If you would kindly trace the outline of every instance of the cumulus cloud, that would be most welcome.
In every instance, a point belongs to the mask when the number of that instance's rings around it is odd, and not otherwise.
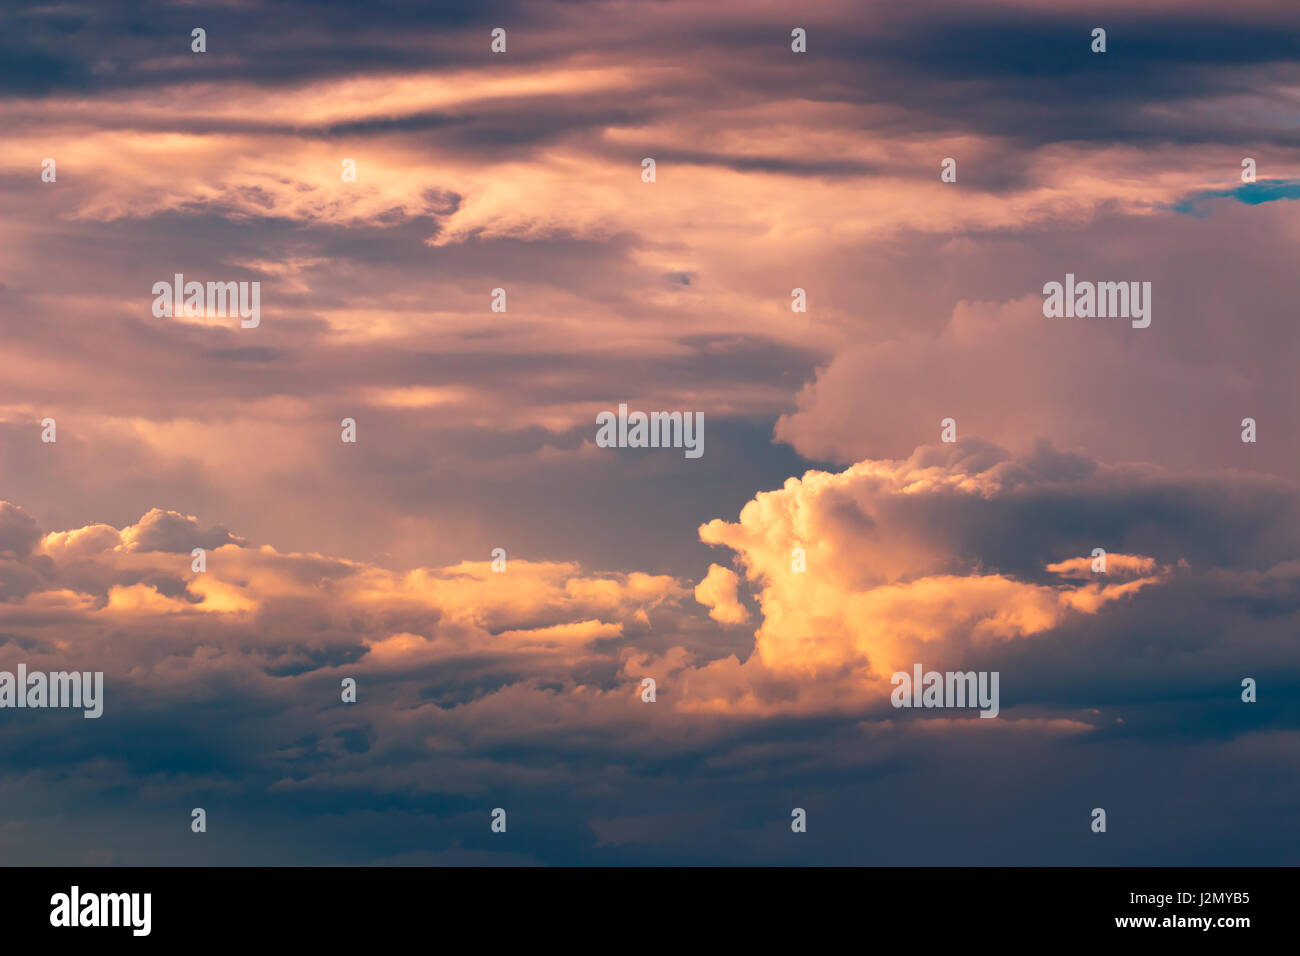
[[[834,707],[880,695],[885,677],[920,662],[942,669],[988,659],[992,646],[1031,638],[1051,642],[1089,617],[1104,616],[1118,603],[1157,598],[1180,577],[1209,575],[1250,556],[1264,565],[1254,573],[1277,575],[1286,564],[1273,565],[1297,537],[1296,489],[1287,483],[1238,476],[1186,477],[1145,466],[1110,466],[1045,446],[1020,457],[974,438],[956,445],[924,447],[905,460],[863,461],[839,473],[813,471],[787,481],[783,489],[757,494],[734,523],[716,519],[699,528],[702,541],[733,550],[763,609],[753,657],[747,662],[713,662],[691,677],[714,708],[760,709],[765,698],[772,707]],[[1106,574],[1091,571],[1092,543],[1111,545]],[[1247,503],[1227,488],[1257,483],[1269,500]],[[797,570],[790,559],[793,546],[806,550],[806,571]],[[1162,513],[1153,512],[1150,502],[1167,493]],[[1210,552],[1208,526],[1218,525],[1218,538]],[[1267,528],[1262,518],[1270,512],[1281,527]],[[1239,540],[1243,528],[1252,528],[1249,542]],[[1130,553],[1132,545],[1153,553]]]
[[[204,573],[192,572],[181,536],[205,533],[199,520],[157,510],[119,529],[103,524],[45,534],[14,504],[0,507],[10,533],[0,614],[0,666],[103,668],[110,695],[105,725],[143,727],[163,712],[215,748],[231,735],[255,742],[237,767],[206,757],[197,765],[232,794],[289,793],[327,803],[358,790],[377,802],[436,792],[473,800],[503,788],[566,792],[591,806],[625,785],[657,787],[647,763],[690,761],[705,746],[718,775],[737,784],[788,759],[827,769],[817,745],[778,744],[802,721],[863,728],[851,747],[866,768],[888,758],[890,738],[925,751],[954,733],[987,742],[994,733],[952,714],[903,720],[887,701],[894,669],[994,669],[1003,673],[1001,725],[1025,741],[1105,735],[1135,742],[1167,732],[1149,701],[1176,688],[1191,721],[1238,683],[1232,662],[1248,653],[1252,672],[1278,682],[1296,654],[1289,636],[1300,609],[1296,561],[1268,557],[1298,539],[1297,489],[1285,481],[1230,473],[1182,477],[1150,466],[1110,465],[1044,445],[1025,455],[966,438],[954,446],[921,447],[906,459],[862,461],[840,472],[812,471],[752,498],[734,521],[714,519],[699,528],[704,542],[733,552],[740,574],[713,563],[693,594],[712,620],[702,629],[689,584],[666,574],[585,571],[578,563],[511,560],[504,574],[483,560],[401,571],[324,555],[250,546],[222,528]],[[705,825],[684,809],[632,826],[595,812],[589,852],[640,851],[655,834]],[[53,731],[28,723],[22,731],[40,766],[86,768],[104,742],[90,739],[49,747]],[[744,623],[740,576],[754,592],[760,612],[751,650],[738,655],[716,645],[717,627]],[[171,745],[165,733],[131,744],[115,788]],[[603,782],[581,769],[594,755],[620,769]],[[1109,544],[1107,575],[1090,572],[1092,542]],[[359,680],[356,709],[337,704],[342,677]],[[645,705],[637,689],[647,675],[658,682],[658,702]],[[186,795],[214,784],[181,777],[167,785]],[[807,571],[792,570],[791,549],[806,549]],[[209,707],[221,709],[220,725],[201,722]]]
[[[749,501],[734,522],[715,518],[698,529],[702,542],[730,550],[761,611],[750,654],[715,649],[690,610],[691,586],[667,574],[586,571],[577,563],[512,560],[503,574],[486,561],[401,570],[321,555],[250,546],[225,528],[204,529],[198,519],[156,509],[120,530],[104,524],[41,535],[33,520],[13,504],[0,509],[7,535],[4,624],[39,645],[57,613],[63,652],[102,654],[91,635],[110,625],[128,640],[104,666],[129,669],[133,682],[201,679],[207,668],[251,668],[264,677],[349,671],[397,676],[403,668],[450,664],[519,692],[544,675],[576,694],[591,681],[590,700],[623,693],[649,671],[672,691],[665,709],[689,713],[870,712],[880,704],[888,675],[921,660],[934,667],[971,666],[1031,640],[1053,646],[1079,626],[1108,629],[1126,605],[1154,614],[1195,580],[1205,599],[1227,607],[1271,601],[1280,612],[1294,599],[1291,548],[1300,530],[1296,488],[1282,480],[1229,474],[1182,476],[1149,466],[1110,465],[1044,445],[1025,455],[969,438],[956,444],[919,448],[907,459],[862,461],[840,472],[811,471]],[[732,627],[749,621],[736,572],[714,562],[692,593],[714,623]],[[211,548],[204,573],[192,571],[188,551],[195,540]],[[1107,573],[1092,571],[1092,546],[1107,545]],[[168,646],[164,635],[178,630],[191,636],[180,646]],[[806,570],[790,560],[794,547],[805,549]]]
[[[709,608],[709,617],[723,624],[740,624],[746,622],[749,618],[748,610],[738,600],[738,592],[739,580],[734,571],[715,564],[711,564],[705,577],[695,588],[694,595],[697,602]]]
[[[243,540],[234,536],[226,529],[219,526],[208,529],[200,529],[197,518],[155,508],[142,517],[139,522],[124,529],[121,534],[121,547],[128,551],[190,552],[195,547],[209,549],[218,548],[226,544],[240,544]]]

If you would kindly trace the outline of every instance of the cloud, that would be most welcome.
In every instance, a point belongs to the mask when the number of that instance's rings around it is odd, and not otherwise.
[[[8,502],[0,502],[0,554],[11,559],[20,559],[26,557],[40,538],[40,534],[34,520],[19,508]]]
[[[735,521],[711,520],[699,528],[705,543],[730,550],[761,611],[750,649],[736,654],[718,642],[718,625],[743,624],[739,574],[713,563],[695,591],[710,618],[691,610],[690,585],[667,574],[585,571],[578,563],[511,560],[502,574],[487,561],[397,570],[323,555],[254,547],[224,529],[203,573],[191,572],[183,536],[209,534],[202,521],[159,509],[119,529],[104,525],[44,533],[14,504],[0,508],[15,541],[0,609],[0,667],[104,669],[113,740],[59,738],[56,725],[9,725],[7,746],[23,741],[19,759],[145,799],[159,786],[185,805],[216,788],[253,812],[261,794],[292,794],[310,821],[338,806],[439,803],[438,832],[455,833],[467,804],[532,806],[538,795],[563,792],[591,813],[579,857],[661,853],[666,836],[712,825],[665,795],[660,810],[628,804],[625,822],[600,809],[612,794],[662,790],[662,777],[707,760],[713,778],[685,775],[688,787],[722,786],[711,798],[738,807],[742,790],[791,770],[832,780],[836,772],[824,735],[852,733],[853,774],[880,774],[896,745],[927,754],[955,735],[984,752],[1035,753],[1039,740],[1109,739],[1116,746],[1146,746],[1173,733],[1183,740],[1248,733],[1256,725],[1229,704],[1243,664],[1274,694],[1300,679],[1290,634],[1300,611],[1295,559],[1271,561],[1297,539],[1300,492],[1286,481],[1228,472],[1188,477],[1149,466],[1110,465],[1044,445],[1024,455],[967,437],[957,444],[919,448],[907,459],[861,461],[839,472],[810,471],[748,501]],[[918,661],[928,669],[997,670],[1002,674],[1001,722],[1015,734],[994,734],[962,714],[901,715],[888,704],[888,674]],[[1089,544],[1109,544],[1107,575],[1091,574]],[[1256,712],[1277,732],[1294,732],[1293,719],[1273,709]],[[358,704],[339,704],[341,678],[358,680]],[[658,682],[658,702],[645,705],[637,693],[646,675]],[[791,570],[793,541],[807,552],[807,571]],[[169,757],[183,740],[190,757],[183,771]],[[175,728],[143,735],[162,713]],[[397,853],[379,839],[375,855]]]
[[[1104,862],[1294,861],[1296,769],[1297,494],[1294,287],[1298,7],[1281,1],[1166,0],[1104,7],[1110,52],[1087,51],[1096,3],[989,0],[863,6],[840,0],[801,11],[810,52],[791,54],[787,7],[738,1],[640,5],[494,1],[466,6],[225,3],[207,10],[208,54],[189,53],[190,8],[111,0],[86,9],[23,2],[0,10],[0,228],[6,253],[0,296],[0,453],[10,505],[0,505],[0,663],[104,668],[109,692],[103,721],[2,721],[5,859],[170,862],[396,861],[627,862],[1099,862],[1062,821],[1082,791],[1128,804]],[[998,721],[899,713],[888,705],[887,671],[899,662],[1001,671],[1004,700]],[[592,416],[623,403],[701,411],[711,425],[704,459],[594,448]],[[1152,327],[1044,319],[1039,289],[1065,276],[1153,282]],[[261,326],[153,317],[152,285],[179,272],[194,280],[261,282]],[[220,799],[228,840],[196,847],[155,822]],[[513,855],[480,841],[482,808],[506,804],[529,845]],[[837,822],[790,842],[784,803]],[[1247,796],[1232,784],[1263,764],[1274,772]],[[491,57],[487,31],[505,23],[510,55]],[[957,419],[957,445],[929,447],[946,417]],[[1258,705],[1238,702],[1245,674],[1261,679]],[[1240,186],[1242,157],[1257,158],[1260,183]],[[358,703],[338,699],[343,676],[359,679]],[[358,421],[357,445],[338,441],[342,418]],[[44,417],[58,419],[58,443],[38,440]],[[1240,441],[1242,418],[1257,419],[1259,442]],[[809,312],[791,313],[791,289],[806,290]],[[488,310],[496,287],[508,289],[509,311]],[[957,159],[957,182],[938,180],[943,158]],[[658,181],[640,182],[644,156],[657,159]],[[504,575],[486,560],[500,546],[511,555]],[[191,548],[206,548],[207,572],[191,571]],[[656,703],[638,697],[643,677],[657,679]],[[58,160],[57,182],[40,181],[45,156]]]
[[[1270,503],[1247,504],[1226,487],[1260,481],[1244,477],[1181,477],[1146,466],[1110,466],[1042,446],[1020,457],[970,438],[955,445],[923,447],[906,460],[860,462],[840,473],[809,472],[776,491],[760,493],[742,509],[738,522],[714,520],[699,528],[703,542],[732,549],[763,610],[754,655],[746,664],[715,661],[692,675],[701,694],[712,695],[708,707],[831,709],[880,695],[883,677],[919,661],[938,669],[968,668],[998,645],[1031,639],[1056,643],[1059,634],[1083,626],[1083,617],[1107,615],[1124,602],[1161,605],[1175,599],[1158,597],[1179,579],[1215,573],[1242,560],[1265,562],[1256,573],[1279,574],[1287,546],[1300,532],[1295,486],[1280,481],[1268,482]],[[1091,572],[1091,544],[1110,545],[1106,575]],[[806,550],[807,571],[796,570],[789,555],[795,546]],[[1167,496],[1163,514],[1148,506],[1154,496]],[[1266,512],[1282,527],[1271,529],[1261,520]],[[1200,517],[1185,522],[1184,504]]]
[[[739,579],[734,572],[715,564],[711,564],[705,577],[696,587],[694,593],[695,599],[701,604],[709,608],[709,617],[723,624],[744,624],[749,618],[748,610],[738,601],[737,594]]]
[[[1139,555],[1105,554],[1094,556],[1078,557],[1047,565],[1047,570],[1063,577],[1087,580],[1096,578],[1097,573],[1113,574],[1119,576],[1125,576],[1149,574],[1155,570],[1155,559]]]
[[[1085,4],[946,3],[875,13],[841,1],[808,12],[809,55],[789,53],[787,15],[775,6],[658,4],[631,17],[558,3],[489,5],[462,12],[388,7],[355,24],[346,10],[244,3],[214,11],[208,55],[189,54],[187,14],[165,4],[111,4],[78,14],[30,3],[0,14],[21,47],[0,73],[6,260],[0,343],[14,366],[0,386],[0,455],[14,465],[7,493],[52,528],[133,520],[150,507],[222,519],[250,539],[369,561],[438,564],[518,536],[528,554],[553,558],[648,566],[723,504],[809,466],[904,454],[932,437],[941,417],[1012,448],[1046,436],[1109,460],[1153,459],[1171,467],[1241,466],[1295,476],[1281,431],[1294,402],[1284,358],[1295,348],[1286,302],[1296,234],[1279,201],[1248,206],[1234,198],[1243,150],[1257,156],[1266,182],[1285,183],[1300,154],[1288,116],[1296,17],[1284,5],[1180,6],[1184,28],[1171,40],[1167,14],[1112,10],[1114,47],[1100,63],[1069,21]],[[704,411],[714,436],[741,434],[759,469],[719,457],[706,500],[652,518],[615,506],[618,495],[653,496],[660,472],[583,455],[594,413],[619,403]],[[1122,268],[1155,280],[1156,324],[1145,341],[1106,329],[1016,324],[1045,280],[1095,269],[1103,278]],[[180,272],[199,281],[261,281],[264,319],[257,330],[153,318],[151,285]],[[1228,424],[1264,407],[1279,410],[1245,460]],[[363,424],[362,463],[335,457],[335,424],[346,416]],[[511,55],[489,60],[485,37],[498,18],[511,23]],[[52,413],[60,420],[60,447],[37,449],[29,425]],[[578,532],[591,501],[616,521]],[[57,183],[40,183],[37,164],[47,154],[60,163]],[[509,313],[484,311],[495,287],[509,289]],[[1192,199],[1206,214],[1193,231],[1177,206]],[[653,149],[660,179],[642,184],[639,163]],[[677,552],[672,572],[693,575],[698,554]],[[958,159],[958,183],[938,182],[943,157]],[[793,287],[808,291],[809,313],[789,312]],[[318,520],[346,500],[354,521]],[[357,182],[341,181],[343,158],[358,160]],[[773,419],[787,448],[763,448]],[[78,265],[51,285],[50,262]],[[542,467],[545,484],[518,478]]]
[[[1113,217],[1078,228],[1067,239],[1044,231],[1033,244],[1017,240],[991,247],[957,241],[942,253],[947,268],[959,274],[953,287],[999,289],[986,299],[971,295],[931,308],[920,298],[910,320],[891,335],[845,344],[798,394],[795,409],[779,417],[774,434],[808,458],[849,462],[870,455],[903,456],[920,443],[937,439],[943,418],[956,420],[958,437],[973,433],[1020,451],[1047,437],[1113,461],[1146,461],[1177,469],[1233,467],[1300,478],[1300,472],[1283,450],[1299,407],[1276,356],[1293,348],[1296,334],[1282,324],[1275,284],[1288,267],[1274,251],[1294,241],[1294,227],[1279,202],[1252,207],[1217,199],[1212,232],[1250,261],[1212,293],[1192,277],[1210,266],[1208,233],[1192,233],[1166,215],[1131,220],[1122,238],[1114,239]],[[1138,330],[1122,319],[1051,319],[1043,316],[1043,284],[1063,280],[1068,272],[1082,280],[1151,281],[1152,326]],[[1242,443],[1243,418],[1266,422],[1278,442]],[[1223,317],[1233,311],[1253,315],[1249,330]],[[984,280],[975,275],[977,260],[987,272]],[[880,411],[863,417],[863,407]]]
[[[188,553],[195,547],[214,549],[227,544],[240,544],[243,540],[234,536],[226,529],[220,526],[200,531],[197,518],[155,508],[142,517],[136,524],[123,529],[121,536],[121,547],[128,551],[143,551]]]

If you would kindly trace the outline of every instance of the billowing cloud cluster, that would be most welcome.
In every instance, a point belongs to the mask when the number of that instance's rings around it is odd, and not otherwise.
[[[813,719],[874,727],[863,767],[891,758],[878,747],[938,728],[995,734],[1002,728],[1047,738],[1104,734],[1136,742],[1164,733],[1165,718],[1148,703],[1176,691],[1189,720],[1231,698],[1246,669],[1281,693],[1297,659],[1292,631],[1300,612],[1300,494],[1286,481],[1227,474],[1183,477],[1151,466],[1107,465],[1045,445],[1019,456],[974,439],[920,449],[905,460],[864,460],[841,472],[811,471],[749,501],[736,521],[712,520],[699,529],[705,543],[734,551],[741,576],[715,563],[696,587],[666,574],[586,572],[575,563],[508,560],[503,572],[484,561],[402,571],[316,554],[278,552],[176,513],[153,509],[134,524],[44,532],[15,504],[1,505],[0,667],[104,669],[106,728],[152,730],[123,749],[92,735],[67,738],[60,723],[10,722],[0,735],[32,756],[40,778],[76,774],[85,793],[127,785],[144,801],[211,800],[214,789],[237,801],[435,800],[445,808],[501,791],[537,793],[567,788],[582,805],[604,806],[610,788],[657,787],[655,766],[690,759],[704,746],[737,786],[753,734],[776,741]],[[934,669],[999,670],[1003,712],[993,728],[960,713],[901,717],[888,703],[889,673],[915,663]],[[704,824],[683,807],[637,823],[595,814],[589,832],[600,846],[642,849],[650,834]],[[760,614],[749,649],[731,653],[715,636],[749,621],[741,590],[750,589]],[[163,767],[181,738],[198,749],[189,769]],[[618,769],[618,780],[590,778],[581,769],[594,756]],[[655,677],[659,697],[652,707],[637,697],[642,676]],[[208,546],[206,572],[192,571],[189,542]],[[342,678],[358,680],[358,704],[340,703]],[[1105,545],[1106,574],[1092,572],[1092,550]],[[1294,722],[1278,714],[1274,723],[1294,740]],[[811,749],[797,760],[823,764]]]

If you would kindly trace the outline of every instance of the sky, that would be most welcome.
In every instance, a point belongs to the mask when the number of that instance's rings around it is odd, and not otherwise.
[[[1286,0],[1103,2],[1040,0],[395,3],[103,1],[5,4],[0,36],[0,671],[103,671],[104,711],[0,708],[0,861],[7,864],[750,865],[1296,865],[1300,860],[1300,400],[1295,383],[1300,232],[1300,6]],[[703,455],[598,443],[597,416],[619,408],[703,415]],[[999,674],[1000,710],[895,707],[891,676],[914,669]],[[1045,284],[1149,282],[1150,323],[1044,315]],[[215,313],[157,315],[154,284],[185,281],[259,283],[258,324]]]

